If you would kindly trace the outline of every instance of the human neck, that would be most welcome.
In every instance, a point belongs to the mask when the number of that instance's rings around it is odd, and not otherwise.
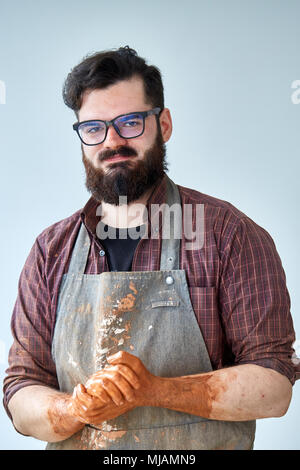
[[[134,201],[128,204],[123,204],[118,206],[107,203],[103,201],[101,203],[101,222],[109,226],[119,228],[125,228],[136,227],[145,223],[145,213],[146,205],[153,188],[153,186],[145,192],[141,197]]]

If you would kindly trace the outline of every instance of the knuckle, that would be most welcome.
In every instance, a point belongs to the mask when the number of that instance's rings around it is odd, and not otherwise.
[[[110,383],[109,379],[106,377],[104,377],[101,379],[102,385],[107,387]]]
[[[116,371],[114,375],[114,378],[118,381],[122,380],[122,374],[118,371]]]
[[[118,374],[121,374],[127,371],[125,370],[128,370],[128,367],[123,364],[119,364],[118,366],[118,370],[117,368],[116,370]]]
[[[138,370],[142,369],[143,365],[143,364],[140,358],[136,357],[136,358],[135,360],[137,369],[140,369]]]
[[[124,365],[119,365],[117,372],[117,373],[122,375],[123,374],[127,372],[128,371],[128,367]]]
[[[106,392],[102,390],[101,391],[98,395],[98,396],[100,399],[105,401],[108,397]]]

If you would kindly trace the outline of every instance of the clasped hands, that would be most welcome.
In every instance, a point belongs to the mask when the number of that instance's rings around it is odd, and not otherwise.
[[[119,352],[107,358],[107,360],[110,365],[92,375],[88,380],[85,385],[79,383],[74,389],[73,394],[68,403],[68,410],[71,415],[82,423],[88,424],[99,425],[104,421],[112,419],[139,406],[150,406],[155,404],[155,396],[159,389],[158,385],[159,377],[152,375],[146,368],[139,358],[131,354],[124,351]]]

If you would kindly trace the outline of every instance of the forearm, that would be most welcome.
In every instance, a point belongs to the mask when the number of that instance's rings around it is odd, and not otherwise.
[[[282,416],[286,412],[289,405],[292,393],[292,386],[287,378],[273,370],[250,364],[245,364],[198,375],[172,378],[165,378],[157,377],[157,383],[155,388],[157,391],[151,399],[151,405],[167,408],[196,415],[215,420],[242,421],[262,418]]]
[[[31,436],[44,441],[53,442],[59,441],[69,437],[81,429],[84,425],[69,414],[68,405],[71,396],[45,386],[34,385],[22,388],[15,393],[9,402],[8,407],[13,419],[14,426],[20,433]]]

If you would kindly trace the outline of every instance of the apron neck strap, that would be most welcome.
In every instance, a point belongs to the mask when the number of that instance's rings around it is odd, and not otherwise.
[[[163,207],[162,230],[162,242],[161,249],[160,270],[179,270],[180,244],[182,230],[182,209],[179,191],[177,186],[166,174],[166,203]]]
[[[166,174],[166,204],[163,205],[162,218],[162,242],[161,249],[160,270],[175,270],[179,269],[180,244],[182,228],[182,212],[180,196],[177,186]],[[73,249],[68,272],[71,274],[84,274],[87,262],[90,246],[90,238],[85,226],[82,222],[80,229]]]

